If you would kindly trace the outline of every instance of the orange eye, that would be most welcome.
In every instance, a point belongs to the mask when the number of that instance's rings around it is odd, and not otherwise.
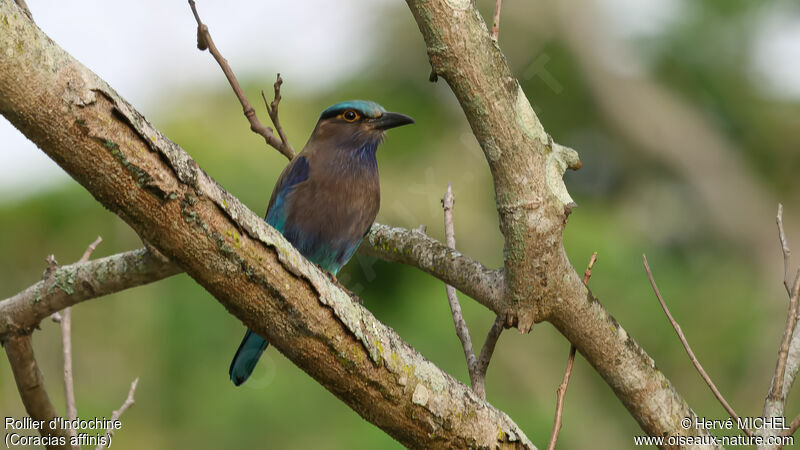
[[[343,113],[342,117],[348,122],[353,122],[359,118],[359,115],[353,110],[348,110]]]

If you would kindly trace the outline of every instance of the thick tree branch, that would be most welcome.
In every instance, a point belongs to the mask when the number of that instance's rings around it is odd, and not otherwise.
[[[16,383],[22,401],[29,416],[35,421],[44,421],[44,426],[38,430],[43,437],[47,437],[52,440],[52,444],[45,446],[49,449],[55,449],[70,450],[69,436],[65,429],[57,428],[51,428],[49,422],[52,418],[59,417],[44,387],[44,381],[34,356],[30,334],[17,334],[19,335],[8,336],[2,340]]]
[[[445,79],[458,99],[487,159],[493,177],[501,230],[504,236],[505,290],[501,305],[509,323],[526,332],[535,321],[548,320],[570,340],[606,381],[648,435],[668,436],[694,434],[709,437],[707,430],[684,429],[679,421],[696,416],[662,373],[656,369],[653,361],[624,330],[583,284],[579,275],[570,264],[562,245],[562,233],[572,202],[561,178],[566,168],[578,168],[580,164],[576,152],[553,143],[545,131],[500,51],[494,43],[482,18],[469,0],[406,0],[425,39],[429,57],[434,73]]]
[[[479,399],[466,387],[421,356],[314,265],[308,262],[275,230],[218,185],[185,152],[160,133],[98,77],[67,54],[26,19],[9,0],[0,0],[0,14],[7,15],[10,25],[0,36],[0,54],[12,55],[0,68],[0,111],[105,206],[122,218],[141,236],[184,270],[249,327],[269,340],[282,353],[365,418],[406,445],[416,447],[445,446],[463,447],[470,446],[534,448],[524,434],[505,414]]]

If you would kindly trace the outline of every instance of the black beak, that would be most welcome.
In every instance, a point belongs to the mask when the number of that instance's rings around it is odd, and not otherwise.
[[[383,130],[387,130],[396,127],[415,123],[415,121],[410,117],[406,115],[392,112],[385,112],[378,118],[373,120],[372,122],[375,128]]]

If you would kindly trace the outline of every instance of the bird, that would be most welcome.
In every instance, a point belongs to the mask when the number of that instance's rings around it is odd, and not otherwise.
[[[375,102],[363,100],[351,100],[334,104],[322,112],[310,137],[301,152],[286,166],[277,180],[268,204],[265,221],[277,230],[306,258],[334,276],[350,259],[371,227],[378,212],[380,203],[379,175],[376,157],[377,148],[384,139],[386,130],[415,122],[407,115],[387,111]],[[237,386],[246,382],[269,343],[263,337],[248,329],[232,360],[229,370],[230,380]]]

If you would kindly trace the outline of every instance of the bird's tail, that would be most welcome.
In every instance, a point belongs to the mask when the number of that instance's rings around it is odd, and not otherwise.
[[[249,377],[262,354],[269,344],[265,339],[248,329],[231,363],[229,370],[229,375],[232,382],[237,386],[245,382]]]

